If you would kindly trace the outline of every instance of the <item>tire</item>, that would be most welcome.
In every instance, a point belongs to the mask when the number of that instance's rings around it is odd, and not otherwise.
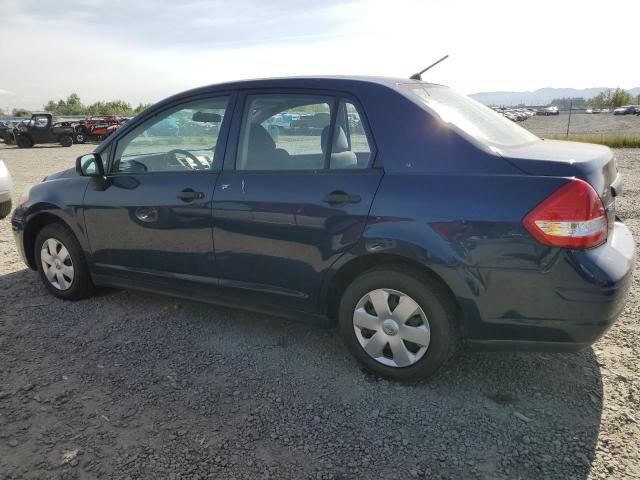
[[[417,380],[427,378],[436,372],[454,353],[459,337],[455,315],[456,309],[445,287],[438,281],[424,273],[410,268],[398,266],[385,266],[370,270],[355,279],[345,291],[340,303],[338,313],[340,329],[348,348],[355,357],[367,370],[379,375],[398,380]],[[418,306],[417,313],[403,322],[396,322],[383,314],[379,316],[388,319],[381,323],[371,302],[365,300],[369,294],[385,291],[388,297],[386,304],[392,318],[398,305],[408,297]],[[363,324],[361,320],[354,320],[357,307],[360,312],[365,311],[364,320],[377,318],[371,325],[376,327],[377,331],[358,328],[355,323]],[[368,346],[372,338],[379,338],[378,345],[386,345],[382,348],[372,347],[377,353],[375,358],[366,351],[363,342]],[[404,338],[411,332],[420,335],[410,337],[419,339],[422,345],[407,342]],[[403,365],[402,359],[406,359],[410,362]],[[397,358],[392,347],[398,352]],[[391,365],[396,362],[401,365]]]
[[[94,293],[95,288],[91,279],[85,256],[79,243],[71,231],[64,225],[60,223],[53,223],[45,226],[36,237],[34,253],[36,265],[42,281],[47,289],[56,297],[67,300],[78,300],[89,297]],[[50,274],[53,278],[49,279],[45,270],[53,268]],[[63,267],[72,267],[71,276]],[[63,272],[62,281],[56,272]],[[66,254],[62,249],[57,247],[59,243],[66,250]],[[43,255],[43,249],[46,243],[46,249]],[[49,261],[45,258],[48,253]]]
[[[19,148],[31,148],[34,144],[32,139],[29,137],[25,135],[18,135],[16,138],[16,143]]]
[[[71,147],[73,144],[73,140],[71,136],[69,135],[64,135],[59,138],[59,140],[60,144],[64,147]]]
[[[0,219],[2,219],[6,217],[10,214],[12,207],[12,202],[13,201],[10,200],[0,203]]]
[[[73,139],[73,143],[80,144],[84,144],[86,141],[86,137],[83,133],[79,132],[78,132],[74,134]]]

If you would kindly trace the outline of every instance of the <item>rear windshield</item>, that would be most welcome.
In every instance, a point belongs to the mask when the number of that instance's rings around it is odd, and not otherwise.
[[[439,85],[421,84],[423,85],[408,85],[409,91],[422,103],[437,113],[444,122],[454,125],[480,142],[488,145],[508,147],[524,145],[539,140],[535,135],[484,105],[447,87]]]

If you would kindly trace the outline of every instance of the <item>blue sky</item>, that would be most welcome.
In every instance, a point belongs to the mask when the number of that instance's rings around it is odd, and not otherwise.
[[[107,0],[1,0],[0,45],[4,45],[0,69],[0,107],[40,107],[48,100],[77,92],[85,102],[118,98],[133,102],[153,102],[184,89],[227,80],[271,76],[323,74],[358,74],[406,77],[447,52],[452,57],[429,74],[427,79],[452,86],[466,93],[490,90],[530,90],[547,86],[580,88],[602,86],[631,88],[640,84],[640,63],[631,59],[639,41],[637,29],[615,28],[620,18],[640,19],[640,2],[633,0],[564,0],[511,1],[413,0],[324,0],[320,2],[273,0]]]

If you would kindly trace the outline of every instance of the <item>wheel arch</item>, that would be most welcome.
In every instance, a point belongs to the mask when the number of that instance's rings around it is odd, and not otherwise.
[[[35,214],[27,221],[23,234],[23,246],[26,260],[29,267],[34,270],[36,269],[35,254],[35,243],[37,235],[45,226],[57,223],[65,225],[80,242],[77,234],[67,221],[61,216],[51,211],[44,211]]]
[[[347,261],[334,271],[325,286],[321,295],[322,304],[325,308],[325,312],[332,322],[336,322],[338,308],[342,294],[349,283],[363,273],[371,269],[391,265],[401,265],[427,276],[440,284],[454,307],[460,324],[462,324],[462,314],[463,310],[458,299],[446,281],[432,269],[414,259],[394,253],[378,253],[366,255],[357,256]]]

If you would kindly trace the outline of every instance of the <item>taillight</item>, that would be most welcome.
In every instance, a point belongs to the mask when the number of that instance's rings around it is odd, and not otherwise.
[[[591,185],[581,179],[573,179],[553,193],[530,212],[523,220],[523,225],[532,236],[542,244],[555,247],[582,249],[598,246],[606,241],[608,232],[608,225],[606,213],[602,202],[597,193]]]

